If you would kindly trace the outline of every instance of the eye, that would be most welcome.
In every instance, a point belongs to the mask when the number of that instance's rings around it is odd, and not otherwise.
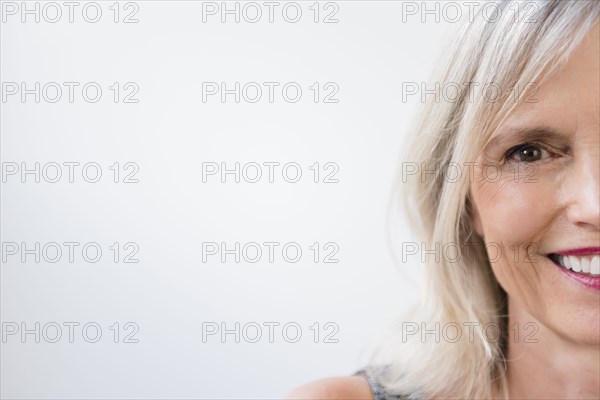
[[[529,163],[535,162],[544,159],[552,154],[542,146],[538,144],[532,143],[527,143],[512,148],[508,150],[505,156],[507,160],[512,161],[520,162]]]

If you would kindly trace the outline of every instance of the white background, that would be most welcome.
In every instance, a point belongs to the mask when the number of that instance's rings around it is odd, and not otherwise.
[[[72,184],[64,175],[58,183],[34,182],[31,174],[23,184],[19,175],[8,176],[1,189],[1,241],[7,243],[98,242],[104,253],[97,264],[83,261],[79,247],[71,264],[65,253],[57,264],[9,255],[1,268],[1,320],[32,328],[50,323],[78,322],[73,343],[69,343],[67,327],[58,343],[13,334],[1,343],[1,397],[9,398],[277,398],[302,383],[326,376],[351,374],[365,364],[376,336],[415,299],[416,283],[408,277],[419,264],[395,265],[388,245],[386,225],[389,201],[402,144],[420,102],[418,96],[402,102],[402,83],[427,81],[444,42],[449,24],[415,18],[403,23],[401,2],[381,1],[336,2],[338,23],[313,22],[312,2],[300,2],[304,14],[298,23],[285,22],[279,5],[270,24],[265,14],[258,23],[220,21],[220,13],[202,21],[202,3],[189,1],[138,1],[137,24],[113,23],[112,2],[100,2],[104,14],[98,23],[86,23],[78,7],[70,24],[65,14],[57,24],[11,16],[1,25],[1,81],[21,83],[99,82],[104,92],[97,104],[82,100],[80,85],[71,104],[65,96],[55,104],[12,96],[1,103],[1,159],[3,163],[96,162],[103,167],[99,183],[85,183],[78,168]],[[202,262],[202,242],[270,242],[299,242],[304,254],[298,263],[284,262],[279,246],[274,264],[264,255],[258,263],[222,261],[215,255]],[[275,182],[235,183],[230,175],[226,184],[215,175],[202,183],[202,162],[300,163],[303,175],[298,183],[287,183],[276,169]],[[285,102],[277,88],[273,104],[265,96],[254,104],[228,96],[224,104],[217,95],[202,102],[202,82],[280,82],[298,82],[304,91],[298,103]],[[201,341],[204,322],[235,324],[278,322],[272,344],[266,327],[258,343],[215,335]],[[338,164],[337,183],[314,183],[310,166],[316,162]],[[314,103],[310,84],[337,83],[339,103]],[[110,164],[136,162],[138,183],[114,183]],[[310,244],[336,242],[338,263],[314,263]],[[109,85],[136,82],[138,103],[114,103]],[[110,244],[136,242],[138,263],[113,262]],[[93,321],[104,330],[97,344],[84,341],[80,328]],[[280,328],[289,321],[300,325],[303,333],[297,343],[287,343]],[[129,321],[139,325],[138,343],[123,343],[123,325]],[[337,325],[336,343],[324,343],[327,321]],[[409,228],[401,222],[393,226],[403,240],[411,240]],[[121,336],[116,344],[109,326],[120,323]],[[318,343],[309,327],[320,323]],[[320,19],[334,9],[320,4]]]

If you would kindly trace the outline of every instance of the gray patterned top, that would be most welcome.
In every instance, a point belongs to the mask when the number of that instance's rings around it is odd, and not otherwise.
[[[373,400],[405,400],[409,397],[391,393],[382,385],[378,381],[374,374],[367,369],[362,369],[358,371],[353,375],[359,375],[365,377],[371,389],[373,396]]]

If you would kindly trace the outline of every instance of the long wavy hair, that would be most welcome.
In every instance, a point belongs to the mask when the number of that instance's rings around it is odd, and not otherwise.
[[[462,23],[434,77],[428,88],[438,83],[441,89],[455,84],[472,90],[462,90],[450,101],[430,101],[425,103],[410,136],[408,151],[404,158],[429,171],[435,171],[435,176],[415,174],[407,183],[398,183],[398,194],[395,198],[396,207],[404,206],[416,232],[429,249],[441,244],[454,243],[460,254],[451,260],[427,258],[422,296],[409,313],[401,318],[378,347],[369,363],[379,379],[390,391],[414,398],[447,398],[476,399],[497,396],[508,398],[505,377],[508,327],[507,320],[506,295],[494,277],[482,238],[474,230],[470,214],[469,176],[464,173],[457,179],[443,179],[446,168],[452,165],[464,166],[477,159],[485,143],[518,103],[513,88],[527,88],[533,82],[539,86],[563,66],[574,49],[598,21],[600,6],[599,1],[529,1],[536,13],[523,13],[523,1],[495,1],[497,10],[491,17],[488,7],[481,7],[471,20]],[[475,326],[474,339],[464,334],[458,341],[438,340],[432,335],[405,335],[402,331],[405,321],[414,321],[430,330],[437,324],[455,323],[462,327]],[[501,333],[499,340],[489,340],[481,328],[493,323]],[[501,88],[500,96],[491,101],[482,88],[489,83]],[[522,100],[529,94],[523,90],[517,98]],[[520,16],[514,13],[517,8],[521,10]]]

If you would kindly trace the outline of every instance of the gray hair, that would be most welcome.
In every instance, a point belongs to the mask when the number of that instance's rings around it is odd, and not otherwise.
[[[472,20],[462,24],[435,76],[434,82],[467,84],[493,82],[502,88],[502,96],[494,101],[485,100],[483,90],[462,91],[456,101],[426,102],[414,128],[405,158],[436,172],[436,176],[423,182],[418,176],[406,184],[399,184],[400,198],[422,240],[432,247],[437,243],[456,243],[463,256],[456,261],[425,262],[426,281],[422,298],[403,320],[424,322],[427,327],[440,323],[477,323],[478,328],[491,323],[500,328],[503,340],[493,342],[485,339],[481,330],[477,330],[474,340],[464,337],[455,342],[422,340],[419,335],[401,338],[401,327],[397,326],[376,351],[371,361],[373,367],[387,365],[378,378],[393,392],[439,398],[491,398],[494,393],[507,397],[505,378],[506,334],[506,295],[493,276],[483,240],[474,231],[469,213],[470,204],[468,179],[464,173],[459,181],[449,182],[441,176],[451,163],[462,165],[476,160],[485,143],[516,105],[511,87],[525,88],[531,81],[539,85],[557,71],[598,20],[600,5],[599,1],[529,1],[536,6],[536,13],[530,18],[514,18],[515,1],[494,1],[497,12],[493,20],[479,10]],[[519,98],[528,95],[524,91]]]

